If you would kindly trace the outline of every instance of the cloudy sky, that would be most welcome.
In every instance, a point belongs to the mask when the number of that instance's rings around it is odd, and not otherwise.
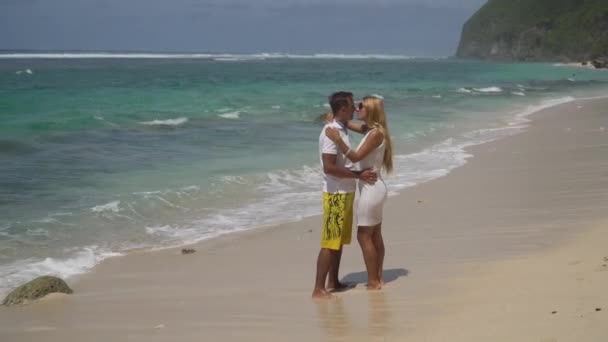
[[[254,53],[259,52],[308,53],[383,53],[422,56],[447,56],[453,54],[457,45],[462,25],[486,0],[230,0],[0,0],[0,49],[82,50],[115,51],[200,52]]]

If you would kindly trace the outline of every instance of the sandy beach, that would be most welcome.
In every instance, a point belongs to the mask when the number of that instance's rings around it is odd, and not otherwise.
[[[294,223],[230,235],[191,246],[198,252],[183,256],[179,249],[139,252],[105,261],[89,273],[69,281],[76,294],[57,296],[30,305],[0,309],[0,341],[223,341],[404,341],[606,341],[608,337],[608,246],[608,127],[607,100],[579,100],[536,113],[527,132],[468,149],[476,157],[447,176],[403,191],[388,200],[383,227],[386,245],[385,288],[379,292],[365,291],[366,274],[357,242],[345,249],[341,272],[344,281],[358,284],[354,289],[338,294],[336,300],[316,304],[310,298],[320,235],[320,217],[313,217]]]

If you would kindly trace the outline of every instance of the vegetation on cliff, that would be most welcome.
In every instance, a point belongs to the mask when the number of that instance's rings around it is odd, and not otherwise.
[[[583,61],[608,56],[608,0],[490,0],[465,23],[457,53],[457,57],[505,60],[540,61]]]

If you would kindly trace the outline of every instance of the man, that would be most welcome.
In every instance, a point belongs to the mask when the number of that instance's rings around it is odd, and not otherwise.
[[[321,132],[319,139],[319,150],[323,172],[323,220],[321,249],[318,256],[315,285],[312,295],[313,299],[329,299],[334,297],[327,289],[340,290],[346,286],[339,282],[338,274],[343,245],[350,243],[351,238],[353,215],[353,207],[357,178],[373,184],[377,178],[376,173],[368,169],[360,172],[350,170],[352,163],[340,152],[335,144],[326,135],[324,130],[328,127],[335,127],[339,129],[343,141],[350,147],[350,143],[346,126],[348,121],[352,119],[355,109],[352,92],[336,92],[330,96],[329,101],[334,118],[332,122],[326,125]],[[327,287],[324,285],[327,279]]]

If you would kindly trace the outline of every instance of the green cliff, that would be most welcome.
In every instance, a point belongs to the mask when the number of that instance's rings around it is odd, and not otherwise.
[[[500,60],[541,61],[585,61],[600,57],[608,57],[608,0],[490,0],[465,23],[456,57]]]

